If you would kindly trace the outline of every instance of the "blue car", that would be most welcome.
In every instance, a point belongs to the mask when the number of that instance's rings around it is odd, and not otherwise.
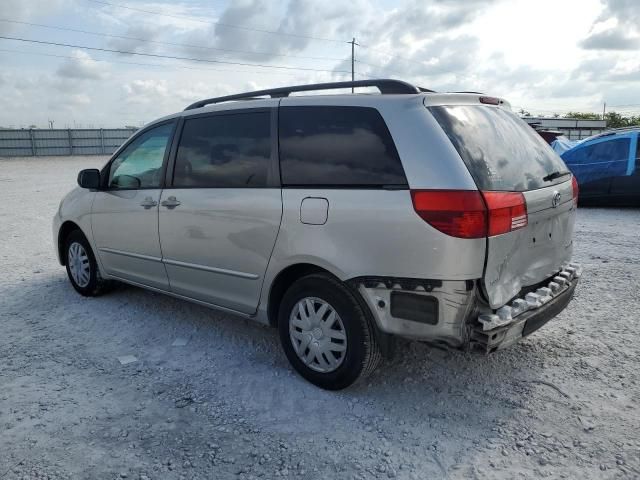
[[[613,130],[588,138],[561,154],[563,160],[575,176],[578,182],[580,190],[580,203],[586,205],[631,206],[640,206],[640,151],[638,147],[640,132],[640,127]]]

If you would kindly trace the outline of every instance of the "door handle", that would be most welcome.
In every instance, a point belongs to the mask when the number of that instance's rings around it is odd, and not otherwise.
[[[147,197],[139,204],[142,206],[146,209],[149,209],[158,205],[158,203],[151,197]]]
[[[170,196],[165,200],[161,202],[161,205],[167,207],[168,209],[172,209],[180,205],[182,203],[181,202],[177,200],[175,196]]]

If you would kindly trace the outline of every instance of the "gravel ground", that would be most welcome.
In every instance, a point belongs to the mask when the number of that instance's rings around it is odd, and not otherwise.
[[[0,268],[0,479],[39,478],[171,479],[212,478],[384,478],[417,479],[444,478],[640,478],[639,364],[640,210],[579,209],[575,257],[586,269],[571,306],[551,323],[511,349],[488,356],[442,351],[415,343],[403,343],[395,360],[385,363],[367,382],[339,393],[320,391],[293,373],[281,351],[275,331],[243,320],[133,287],[122,287],[100,298],[86,299],[75,293],[55,258],[50,229],[51,219],[63,194],[72,187],[79,169],[104,164],[100,157],[0,159]],[[135,361],[122,366],[117,357],[134,355]]]

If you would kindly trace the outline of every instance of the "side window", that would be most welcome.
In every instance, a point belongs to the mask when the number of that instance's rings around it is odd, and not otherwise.
[[[568,151],[562,155],[563,160],[565,161],[567,165],[580,165],[588,162],[588,158],[589,146],[583,146]]]
[[[590,163],[597,163],[619,161],[628,162],[630,143],[630,138],[621,138],[619,139],[613,139],[605,141],[586,147],[587,153],[586,152],[587,159],[586,161]]]
[[[251,187],[266,187],[271,158],[270,112],[262,111],[191,118],[185,120],[176,158],[173,183],[174,187],[228,188]]]
[[[161,184],[162,176],[162,167],[166,149],[172,136],[174,123],[169,123],[151,129],[140,135],[127,146],[110,165],[109,172],[108,187],[114,189],[158,188]]]
[[[388,185],[407,186],[407,181],[393,141],[384,121],[376,109],[365,107],[303,106],[296,107],[280,107],[279,118],[279,134],[281,175],[283,186],[375,186]]]
[[[613,139],[577,148],[566,153],[563,157],[567,164],[572,165],[594,164],[612,162],[618,161],[626,163],[628,158],[630,141],[627,137],[620,139]]]

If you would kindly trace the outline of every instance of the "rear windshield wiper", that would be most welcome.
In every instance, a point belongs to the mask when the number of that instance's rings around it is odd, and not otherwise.
[[[571,174],[571,172],[569,171],[559,172],[561,171],[555,171],[542,178],[542,180],[546,182],[549,181]]]

